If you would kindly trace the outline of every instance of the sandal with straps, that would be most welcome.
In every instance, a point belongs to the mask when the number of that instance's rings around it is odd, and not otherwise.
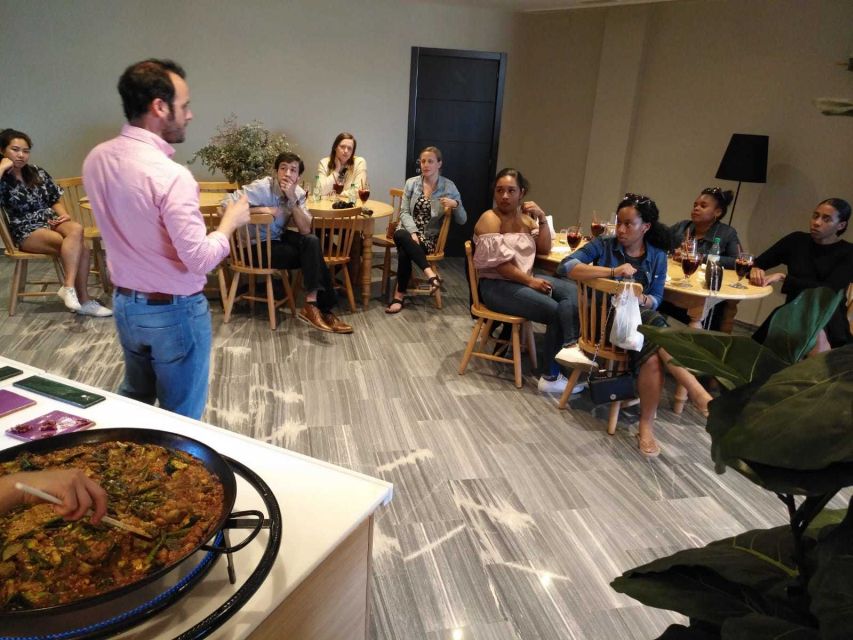
[[[661,448],[660,447],[654,438],[645,441],[640,438],[639,434],[636,434],[639,450],[642,455],[647,458],[655,458],[659,456],[661,452]]]
[[[403,300],[394,299],[386,308],[385,311],[386,314],[395,314],[400,313],[403,309]],[[393,308],[396,304],[398,308]]]
[[[434,296],[438,292],[442,285],[444,281],[438,276],[434,276],[430,278],[429,277],[428,281],[430,285],[430,290],[429,295]]]

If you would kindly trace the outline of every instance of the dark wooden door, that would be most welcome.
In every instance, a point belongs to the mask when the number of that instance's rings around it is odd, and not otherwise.
[[[406,174],[409,178],[417,173],[417,153],[426,146],[437,146],[443,153],[442,173],[458,186],[469,219],[464,227],[452,223],[446,249],[447,255],[464,256],[464,241],[470,238],[477,218],[492,205],[490,184],[496,172],[506,57],[505,53],[453,50],[413,47],[412,52]]]

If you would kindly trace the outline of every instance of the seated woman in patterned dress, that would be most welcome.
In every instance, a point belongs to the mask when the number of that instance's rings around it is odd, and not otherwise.
[[[431,286],[430,294],[434,294],[440,288],[442,281],[429,265],[426,256],[434,251],[445,207],[451,208],[454,221],[460,225],[466,222],[467,214],[462,204],[459,192],[455,184],[440,174],[442,163],[442,154],[438,148],[430,146],[422,150],[419,156],[421,175],[413,177],[406,181],[401,206],[400,224],[393,238],[398,251],[397,285],[391,304],[386,308],[386,313],[392,314],[399,313],[403,308],[403,302],[411,276],[413,261],[422,269]]]
[[[0,204],[6,213],[12,238],[21,251],[58,256],[64,269],[65,282],[57,294],[68,309],[81,315],[108,317],[113,313],[90,297],[87,288],[90,253],[84,242],[82,225],[71,220],[61,200],[62,191],[43,168],[28,164],[32,145],[30,137],[26,133],[7,128],[0,133]]]

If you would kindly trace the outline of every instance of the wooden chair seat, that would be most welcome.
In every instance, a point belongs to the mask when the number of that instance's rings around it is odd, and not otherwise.
[[[373,246],[382,249],[383,259],[381,263],[372,265],[372,269],[378,269],[382,271],[381,295],[383,300],[387,299],[390,276],[397,274],[391,268],[391,251],[395,246],[393,239],[393,235],[394,231],[399,224],[400,212],[402,202],[403,190],[398,188],[391,188],[389,191],[390,200],[392,208],[392,215],[386,227],[385,233],[377,234],[373,234],[372,239]]]
[[[468,267],[468,275],[473,301],[470,312],[475,316],[476,321],[469,339],[459,367],[459,376],[464,374],[471,357],[475,357],[492,361],[512,364],[514,368],[514,380],[516,388],[521,388],[523,384],[521,362],[521,334],[522,330],[532,368],[536,368],[536,355],[532,324],[526,318],[501,313],[490,310],[479,299],[478,285],[479,277],[473,263],[473,254],[471,242],[466,240],[465,250]],[[511,340],[504,340],[490,336],[494,322],[501,322],[512,326]],[[502,351],[490,352],[490,344],[503,346],[503,352],[511,344],[513,357],[509,358],[498,354]],[[450,216],[446,216],[446,222]]]
[[[9,317],[13,316],[16,312],[18,301],[33,297],[49,297],[55,295],[58,287],[62,286],[64,279],[62,267],[58,257],[45,254],[39,254],[22,251],[15,245],[8,227],[5,211],[0,207],[0,234],[4,247],[4,254],[14,262],[14,266],[9,299]],[[56,280],[28,280],[28,269],[29,261],[52,260],[57,278]],[[38,287],[37,291],[27,290],[28,285]]]
[[[251,214],[250,224],[235,231],[230,240],[230,268],[233,273],[231,284],[225,303],[224,322],[229,324],[234,303],[239,300],[248,300],[253,311],[255,302],[267,302],[270,328],[275,331],[277,324],[277,308],[287,302],[294,317],[296,317],[296,308],[287,270],[260,266],[271,264],[271,251],[272,243],[270,229],[273,219],[272,214]],[[280,275],[285,291],[285,296],[279,300],[275,298],[272,280],[272,275]],[[249,285],[248,292],[237,296],[239,284],[242,275],[247,275]],[[257,295],[255,281],[257,277],[264,277],[266,295]],[[261,240],[261,229],[265,230],[265,239]],[[260,255],[264,256],[263,262],[258,259]]]
[[[337,282],[338,271],[342,274],[343,280],[342,285],[344,289],[352,312],[356,310],[354,293],[348,266],[350,262],[353,242],[361,216],[361,207],[357,206],[352,208],[335,210],[331,216],[314,216],[313,221],[313,229],[320,241],[321,250],[325,262],[330,271],[333,282]]]
[[[577,282],[580,331],[578,346],[591,357],[595,352],[598,343],[597,363],[605,364],[604,368],[615,373],[620,373],[627,370],[629,362],[628,352],[610,342],[609,329],[607,322],[608,314],[611,308],[611,296],[629,286],[636,296],[643,292],[640,283],[623,283],[608,279],[600,278]],[[582,374],[588,370],[584,367],[576,367],[573,371],[558,404],[558,409],[566,409],[571,392]],[[611,435],[615,433],[620,407],[624,404],[620,401],[610,402],[607,433]]]

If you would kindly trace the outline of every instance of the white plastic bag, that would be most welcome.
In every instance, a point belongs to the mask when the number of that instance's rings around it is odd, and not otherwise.
[[[639,351],[644,343],[644,337],[637,329],[642,323],[638,298],[633,294],[632,289],[626,286],[618,293],[613,296],[614,314],[614,320],[610,334],[610,340],[614,345],[628,350]]]

